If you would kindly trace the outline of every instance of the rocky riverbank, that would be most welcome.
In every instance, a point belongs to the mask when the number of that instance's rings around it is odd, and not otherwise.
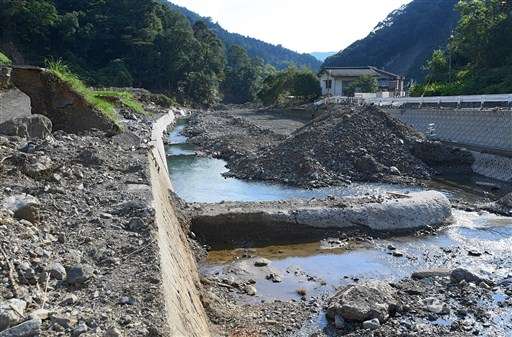
[[[411,277],[395,283],[388,283],[376,281],[351,285],[340,290],[325,304],[329,325],[325,332],[351,336],[475,336],[481,335],[490,336],[503,336],[508,335],[507,325],[512,303],[508,297],[512,292],[511,279],[492,280],[473,273],[465,269],[460,268],[452,270],[428,270],[414,273]]]
[[[43,116],[29,118],[33,126],[26,128],[27,120],[17,120],[0,139],[0,266],[3,277],[0,293],[0,336],[99,336],[103,337],[138,336],[166,336],[165,310],[162,298],[158,247],[152,226],[154,222],[147,168],[147,155],[152,119],[127,115],[124,132],[112,137],[98,131],[85,131],[79,135],[51,130],[51,123]],[[42,123],[32,122],[37,117]]]
[[[190,137],[190,141],[201,146],[213,155],[226,160],[230,169],[229,176],[252,180],[264,180],[304,187],[322,187],[349,183],[353,181],[389,182],[394,183],[417,183],[431,178],[436,172],[436,167],[448,167],[468,172],[473,161],[472,155],[466,151],[459,150],[428,141],[421,135],[374,106],[357,106],[348,105],[328,108],[324,111],[309,111],[308,116],[319,116],[312,120],[303,122],[301,126],[291,122],[287,132],[283,132],[282,126],[278,130],[269,123],[263,124],[257,114],[278,120],[282,111],[258,111],[251,115],[237,110],[197,114],[191,118],[186,134]]]

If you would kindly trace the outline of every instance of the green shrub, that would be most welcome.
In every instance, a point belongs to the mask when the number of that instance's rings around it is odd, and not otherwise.
[[[103,100],[108,100],[112,98],[115,100],[118,100],[121,105],[131,110],[136,113],[141,114],[145,114],[145,110],[139,101],[135,97],[131,92],[120,90],[109,90],[99,89],[94,91],[95,97],[105,99]]]
[[[4,54],[0,51],[0,66],[4,66],[11,65],[12,63],[12,61]]]

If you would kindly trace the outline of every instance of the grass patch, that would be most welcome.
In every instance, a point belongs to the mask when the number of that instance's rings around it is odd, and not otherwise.
[[[4,54],[0,51],[0,66],[7,66],[12,64],[12,61]]]
[[[114,104],[106,100],[95,91],[89,88],[80,80],[78,76],[70,71],[67,65],[66,65],[61,61],[48,60],[50,61],[46,61],[46,65],[49,71],[60,79],[68,84],[71,88],[84,97],[85,100],[94,107],[98,109],[103,115],[112,121],[117,125],[120,126],[119,121],[119,117],[115,109]]]
[[[145,115],[146,113],[142,105],[135,97],[131,92],[125,91],[119,90],[121,91],[111,90],[103,90],[99,89],[94,91],[95,92],[95,96],[101,98],[105,99],[112,98],[118,99],[120,103],[129,109],[136,113]]]

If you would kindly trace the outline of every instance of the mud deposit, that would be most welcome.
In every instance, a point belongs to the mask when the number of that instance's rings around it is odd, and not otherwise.
[[[203,287],[203,302],[212,322],[221,334],[232,336],[491,336],[512,336],[512,330],[512,280],[512,219],[485,212],[453,210],[455,221],[452,225],[437,230],[390,238],[377,238],[365,233],[329,233],[323,240],[305,244],[260,246],[242,245],[225,250],[210,251],[206,260],[200,263]],[[312,190],[223,177],[226,162],[206,156],[195,147],[187,143],[180,124],[169,138],[171,145],[167,148],[172,181],[179,196],[190,202],[253,201],[319,197],[332,195],[349,196],[422,190],[418,187],[364,183],[341,187],[320,188]],[[346,293],[353,286],[367,287],[367,282],[381,281],[393,291],[393,309],[377,321],[351,321],[335,313]],[[467,209],[476,209],[475,203],[485,199],[474,194],[473,189],[437,182],[431,184]],[[435,273],[419,278],[413,273],[436,269]],[[458,268],[464,268],[463,279],[453,278]],[[372,307],[374,300],[372,295],[364,300]],[[381,310],[380,305],[370,310]]]

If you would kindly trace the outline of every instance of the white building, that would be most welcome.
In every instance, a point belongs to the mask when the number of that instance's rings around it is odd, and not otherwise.
[[[405,96],[404,87],[405,78],[401,76],[371,66],[365,67],[331,67],[323,68],[320,73],[320,77],[322,92],[322,96],[347,96],[345,92],[346,88],[355,80],[362,76],[371,76],[376,78],[378,84],[380,96],[385,96],[398,97]]]

